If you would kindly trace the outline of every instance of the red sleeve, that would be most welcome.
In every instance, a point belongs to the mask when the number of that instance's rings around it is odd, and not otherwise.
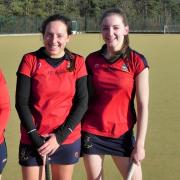
[[[142,55],[140,54],[138,54],[135,59],[135,76],[136,76],[140,73],[146,68],[149,68],[146,58]]]
[[[85,61],[83,57],[79,56],[77,56],[76,59],[76,68],[75,66],[76,70],[76,78],[78,79],[82,77],[87,75],[86,66],[85,65]]]
[[[5,127],[6,128],[7,123],[10,113],[10,100],[9,93],[7,87],[6,82],[3,75],[1,71],[0,72],[0,136],[1,138],[4,132]]]
[[[34,72],[36,66],[35,65],[35,56],[32,54],[27,54],[23,56],[22,60],[18,69],[18,73],[24,74],[25,75],[29,77],[31,77],[33,72]]]

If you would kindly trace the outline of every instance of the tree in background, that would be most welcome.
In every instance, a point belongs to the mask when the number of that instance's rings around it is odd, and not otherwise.
[[[130,29],[135,30],[133,29],[140,30],[150,28],[158,28],[165,25],[169,26],[170,25],[180,24],[180,1],[178,0],[121,0],[50,0],[52,1],[46,0],[0,0],[0,27],[4,27],[4,25],[12,23],[13,19],[17,21],[23,21],[27,25],[26,29],[28,30],[30,28],[28,25],[34,23],[38,25],[43,19],[50,15],[57,13],[61,13],[69,17],[73,20],[78,21],[79,29],[87,31],[93,31],[99,29],[99,20],[100,16],[105,9],[115,7],[123,8],[127,14],[130,26]],[[25,18],[30,22],[25,22],[26,20],[20,20]],[[7,31],[9,27],[4,29]]]

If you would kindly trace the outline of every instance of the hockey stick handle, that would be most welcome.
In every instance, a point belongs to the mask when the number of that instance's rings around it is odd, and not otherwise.
[[[48,156],[46,156],[45,159],[45,180],[50,180],[50,174],[49,163]]]
[[[125,180],[131,180],[134,173],[135,167],[136,169],[136,164],[132,162],[129,169],[127,179]]]

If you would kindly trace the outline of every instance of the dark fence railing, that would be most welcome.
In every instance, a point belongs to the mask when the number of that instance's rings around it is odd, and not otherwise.
[[[40,32],[39,29],[40,31],[41,24],[44,19],[39,17],[20,17],[14,16],[8,17],[0,16],[0,34],[13,34],[32,33],[36,33]],[[172,24],[154,23],[154,25],[151,21],[151,24],[145,21],[138,20],[140,21],[133,22],[135,21],[129,22],[130,28],[130,32],[139,33],[180,33],[180,24]],[[72,23],[73,31],[76,32],[99,32],[99,19],[95,17],[83,17],[81,18],[74,18],[72,19]]]

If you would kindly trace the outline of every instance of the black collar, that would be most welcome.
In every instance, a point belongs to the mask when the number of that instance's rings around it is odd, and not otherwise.
[[[60,65],[64,60],[70,61],[71,59],[70,55],[69,54],[65,52],[64,56],[60,58],[52,58],[48,56],[45,52],[45,48],[43,47],[42,47],[36,52],[37,57],[40,58],[45,59],[48,63],[54,67],[56,67]]]
[[[115,55],[108,59],[106,58],[107,46],[105,43],[99,51],[100,54],[105,58],[108,63],[113,63],[118,60],[118,59],[127,57],[129,54],[130,50],[129,46],[128,48],[125,49],[127,50],[118,51]]]

